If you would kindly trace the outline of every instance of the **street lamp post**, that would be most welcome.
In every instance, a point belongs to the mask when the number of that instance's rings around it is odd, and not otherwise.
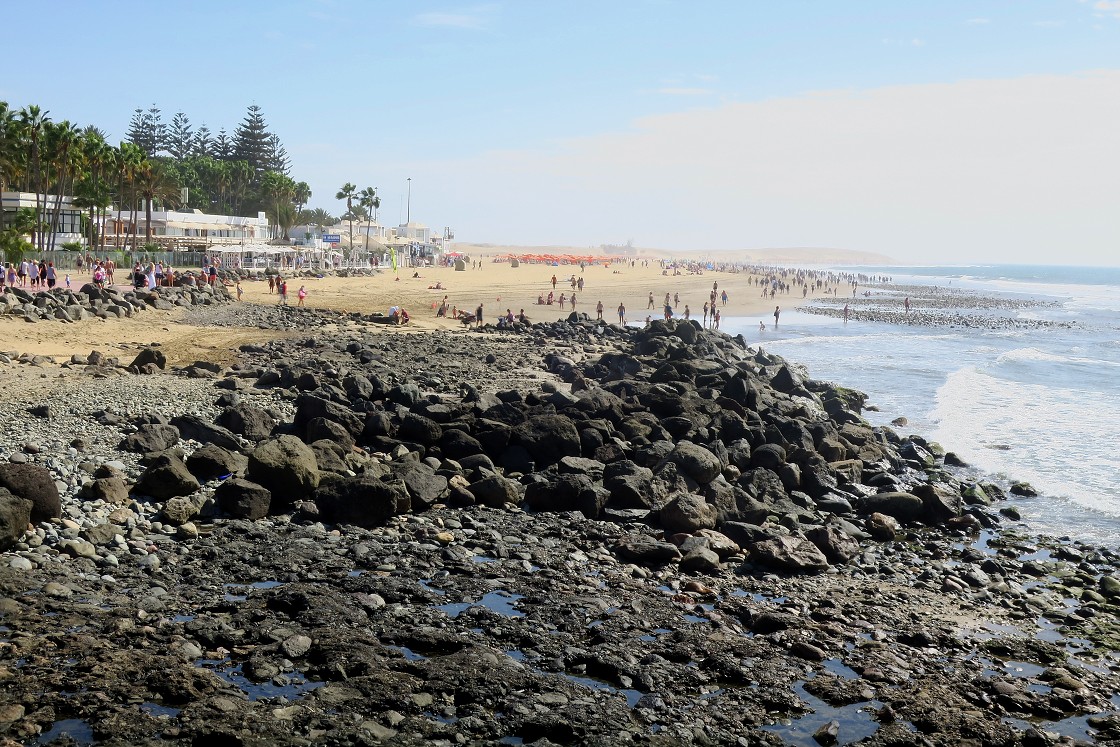
[[[408,186],[408,197],[406,211],[406,226],[410,221],[410,207],[411,185],[411,177],[407,178]]]

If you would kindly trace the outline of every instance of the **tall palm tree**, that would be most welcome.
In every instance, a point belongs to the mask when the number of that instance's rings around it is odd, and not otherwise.
[[[282,208],[285,204],[290,207],[297,185],[291,178],[279,172],[273,171],[267,171],[261,177],[261,192],[271,200],[274,209],[270,210],[276,218],[277,233],[287,239],[287,231],[282,227],[280,219]],[[288,211],[288,217],[294,219],[294,211]],[[287,227],[289,229],[295,223],[290,223]]]
[[[366,239],[365,244],[368,250],[369,242],[369,236],[372,222],[381,203],[380,199],[376,192],[376,188],[368,187],[361,191],[360,196],[360,205],[366,209],[367,214]]]
[[[136,174],[144,160],[144,152],[139,146],[127,141],[121,141],[116,159],[116,164],[118,180],[117,203],[117,224],[120,225],[122,217],[122,211],[127,201],[125,195],[134,195],[133,186]],[[115,247],[121,248],[120,233],[118,229],[115,233]],[[132,200],[130,210],[130,217],[135,205]]]
[[[353,200],[358,196],[357,191],[357,186],[347,181],[336,194],[336,199],[346,201],[347,211],[349,222],[349,240],[350,251],[352,254],[353,248]]]
[[[296,183],[293,198],[295,203],[297,215],[302,212],[304,207],[311,197],[312,193],[310,186],[305,182],[300,182]]]
[[[19,122],[16,117],[15,112],[8,106],[7,102],[0,101],[0,193],[8,190],[9,185],[14,184],[16,180],[23,171],[27,149],[20,132]],[[4,229],[4,215],[0,210],[0,230]]]
[[[47,148],[49,157],[48,162],[48,172],[53,171],[55,177],[53,185],[53,208],[48,207],[50,214],[48,223],[49,237],[48,250],[54,250],[60,224],[63,196],[73,192],[73,184],[84,160],[84,155],[81,149],[81,133],[78,127],[65,120],[48,127]],[[48,190],[52,186],[48,178],[47,185]]]
[[[146,160],[138,171],[137,180],[137,193],[145,202],[145,232],[146,240],[150,242],[152,235],[151,229],[152,207],[154,201],[159,201],[164,208],[171,204],[177,204],[180,196],[180,189],[178,183],[173,180],[160,163],[150,160]]]
[[[50,121],[45,112],[35,105],[30,105],[23,108],[19,115],[20,126],[29,144],[31,171],[34,180],[36,221],[35,230],[32,235],[32,242],[41,252],[43,235],[41,223],[43,210],[40,199],[41,185],[41,158],[40,149],[46,123]]]

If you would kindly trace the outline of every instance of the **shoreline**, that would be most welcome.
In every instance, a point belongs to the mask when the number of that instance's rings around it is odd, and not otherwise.
[[[969,487],[954,521],[927,526],[908,499],[875,498],[877,511],[852,508],[885,493],[851,477],[831,488],[801,462],[800,495],[782,484],[794,479],[751,423],[760,416],[791,434],[825,421],[838,431],[831,456],[841,456],[869,436],[845,413],[859,398],[840,387],[786,377],[784,359],[737,347],[730,338],[678,323],[626,330],[557,323],[510,335],[442,329],[405,337],[339,312],[298,311],[299,330],[185,327],[258,339],[218,366],[137,377],[82,366],[8,364],[0,370],[19,385],[3,406],[15,427],[4,436],[5,457],[65,467],[64,519],[38,525],[36,541],[5,555],[0,574],[0,677],[24,709],[9,728],[26,737],[77,720],[98,738],[148,744],[186,742],[253,725],[262,740],[363,738],[409,744],[463,736],[490,744],[502,739],[694,741],[697,728],[714,738],[810,735],[835,720],[842,740],[868,731],[866,744],[896,744],[917,732],[932,744],[1027,744],[1028,726],[1068,731],[1067,718],[1091,716],[1101,739],[1120,733],[1108,696],[1120,686],[1116,655],[1120,557],[1106,549],[1022,536],[986,505],[997,492],[990,486]],[[231,518],[218,508],[220,482],[203,482],[193,497],[76,503],[70,494],[97,473],[79,467],[119,460],[125,484],[143,481],[161,457],[117,450],[121,438],[162,433],[152,415],[191,415],[210,423],[234,401],[272,414],[282,433],[297,433],[340,486],[348,469],[408,492],[413,510],[375,520],[331,522],[332,498],[322,494],[260,519]],[[952,485],[951,457],[932,444],[874,429],[860,467],[902,489]],[[552,413],[583,427],[567,457],[522,473],[509,463],[490,469],[500,422]],[[44,384],[67,394],[44,419],[28,413]],[[823,573],[805,536],[820,528],[835,553]],[[175,313],[184,318],[276,310],[228,304]],[[713,479],[701,451],[668,458],[684,441],[712,446],[720,468]],[[709,527],[703,507],[684,500],[690,494],[741,517]],[[312,429],[331,440],[361,439],[364,452],[343,452],[312,438]],[[23,693],[55,692],[60,677],[70,686],[36,712]],[[823,404],[824,421],[796,408],[790,391]],[[782,537],[798,539],[803,557],[777,560]],[[175,421],[194,438],[225,438],[193,421]],[[460,427],[477,435],[479,447],[441,437]],[[611,502],[650,491],[654,506]],[[193,440],[176,440],[186,458],[205,448]],[[733,369],[752,385],[740,391],[724,378]],[[95,423],[92,413],[107,408],[123,417]],[[322,404],[315,391],[348,403],[335,408]]]

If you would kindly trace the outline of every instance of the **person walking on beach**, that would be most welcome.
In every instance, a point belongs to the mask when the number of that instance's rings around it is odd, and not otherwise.
[[[480,329],[483,324],[483,303],[480,303],[476,310],[475,318],[476,323],[476,327]]]
[[[604,307],[602,302],[603,301],[599,300],[596,305],[597,320],[602,320]]]
[[[619,325],[625,325],[625,316],[626,310],[623,302],[620,302],[619,306],[617,310],[619,318]]]
[[[844,317],[844,321],[847,322],[849,318],[849,305],[845,304],[843,311]]]
[[[647,309],[651,309],[655,308],[654,295],[652,291],[649,293],[648,304]]]
[[[297,299],[298,297],[297,306],[304,306],[305,299],[307,295],[306,287],[301,285],[297,293]]]
[[[571,294],[570,301],[572,310],[574,311],[576,306],[576,295],[574,292]]]
[[[280,299],[279,297],[278,305],[287,305],[287,282],[281,277],[277,277]]]
[[[683,317],[686,321],[690,319],[690,309],[688,304],[686,304],[685,307]]]
[[[709,304],[706,300],[702,308],[703,316],[703,326],[707,327],[708,323],[709,308]]]
[[[904,304],[905,312],[906,313],[908,314],[910,310],[910,303],[908,298],[907,296],[904,300]]]
[[[235,285],[237,301],[242,301],[243,290],[241,286],[240,280],[238,280]]]
[[[674,293],[673,298],[673,304],[674,310],[679,304],[679,293]]]
[[[268,278],[269,290],[270,295],[275,292],[276,280],[275,276],[269,275]]]
[[[780,306],[775,306],[775,309],[773,313],[774,319],[774,326],[777,330],[779,320],[780,312]]]
[[[554,290],[556,289],[557,282],[557,278],[555,274],[554,274],[551,279],[551,283]]]
[[[726,290],[724,290],[721,295],[722,305],[726,307],[728,300],[728,295]]]
[[[718,330],[719,328],[720,320],[721,316],[720,312],[717,308],[713,313],[713,323],[714,329]]]
[[[559,306],[562,311],[565,306],[566,298],[566,294],[562,292],[559,297]]]

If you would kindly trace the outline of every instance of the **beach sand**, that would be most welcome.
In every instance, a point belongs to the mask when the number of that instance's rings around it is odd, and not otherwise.
[[[571,296],[570,275],[580,276],[579,266],[522,265],[517,268],[483,259],[482,269],[421,268],[417,279],[412,268],[402,268],[395,274],[387,268],[373,277],[290,278],[289,303],[295,306],[300,285],[307,286],[306,306],[347,312],[384,313],[397,304],[409,311],[413,323],[404,328],[384,327],[387,333],[463,328],[460,322],[435,316],[436,307],[446,294],[450,305],[472,312],[482,303],[486,322],[492,322],[508,308],[516,314],[523,308],[532,322],[566,319],[572,307],[537,306],[538,295],[548,295],[554,273],[558,280],[555,293]],[[68,358],[73,353],[87,354],[95,349],[126,361],[139,347],[158,342],[172,365],[183,365],[196,360],[231,361],[231,351],[241,344],[262,342],[284,334],[306,334],[306,330],[290,333],[252,328],[198,327],[184,323],[185,310],[159,311],[148,309],[130,319],[90,319],[75,323],[43,322],[31,324],[17,318],[0,316],[0,349],[9,352]],[[729,294],[728,303],[720,307],[722,317],[757,317],[770,325],[774,303],[761,297],[761,288],[748,282],[754,278],[744,273],[708,272],[697,275],[665,276],[655,262],[644,268],[640,262],[635,266],[620,263],[609,267],[591,266],[584,269],[585,290],[577,293],[576,310],[595,317],[595,304],[602,299],[606,321],[617,322],[617,306],[624,302],[631,325],[662,316],[665,292],[681,296],[674,315],[681,317],[687,303],[692,318],[701,319],[703,306],[714,283]],[[278,296],[269,293],[267,281],[243,281],[243,303],[277,304]],[[649,292],[654,293],[654,309],[647,309]],[[88,278],[75,277],[76,288]],[[429,289],[439,282],[446,290]]]

